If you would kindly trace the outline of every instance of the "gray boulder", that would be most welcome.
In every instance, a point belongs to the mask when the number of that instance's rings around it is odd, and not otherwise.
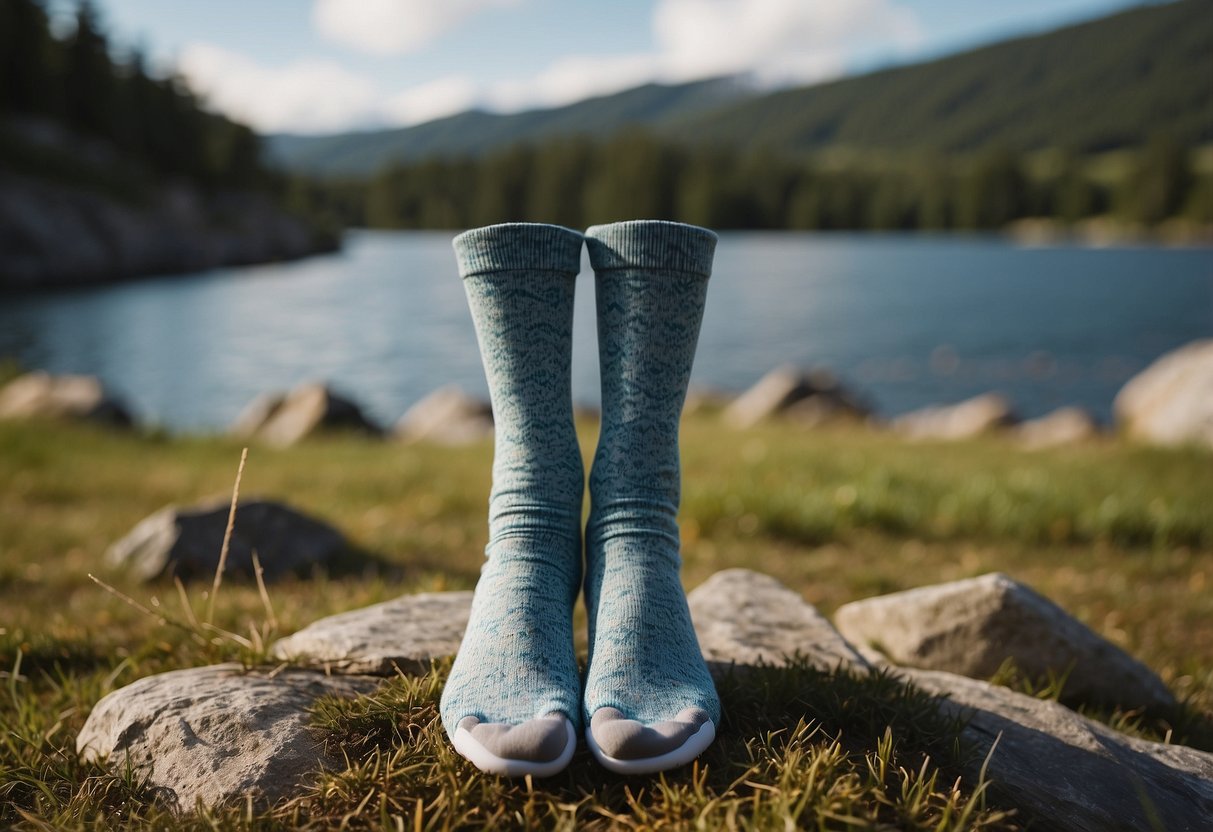
[[[1030,450],[1042,449],[1077,443],[1091,439],[1098,435],[1099,427],[1091,413],[1082,407],[1069,406],[1057,409],[1039,418],[1021,423],[1015,430],[1016,439],[1024,447]]]
[[[958,440],[973,437],[1015,424],[1018,420],[1009,401],[1002,394],[988,393],[951,405],[929,407],[900,416],[892,421],[892,428],[910,438],[921,439]]]
[[[382,430],[367,417],[355,402],[340,395],[323,383],[305,383],[284,394],[264,394],[254,399],[237,418],[230,431],[233,435],[261,441],[278,446],[288,446],[323,431],[349,431],[374,436],[382,435]]]
[[[843,386],[837,378],[827,371],[819,369],[805,372],[791,365],[785,365],[770,372],[730,404],[722,413],[726,424],[739,429],[745,429],[777,416],[805,425],[816,425],[835,420],[865,420],[872,412],[860,397]]]
[[[397,438],[410,442],[421,441],[447,445],[462,445],[476,442],[493,436],[494,424],[490,403],[469,396],[456,386],[451,385],[436,390],[418,402],[405,413],[397,423],[393,431]]]
[[[969,753],[962,762],[962,778],[972,787],[984,772],[1001,803],[1017,808],[1041,828],[1093,832],[1158,828],[1191,832],[1208,829],[1208,819],[1213,816],[1213,755],[1185,747],[1151,742],[1126,736],[1054,702],[1041,700],[952,673],[892,667],[874,650],[871,660],[922,690],[938,696],[939,709],[964,721],[961,738]],[[783,657],[798,651],[822,669],[840,666],[860,671],[868,666],[845,639],[812,606],[772,578],[746,570],[728,570],[715,575],[688,596],[703,652],[718,672],[727,662],[739,666],[783,663]],[[1161,825],[1151,823],[1150,816],[1158,816]]]
[[[169,506],[147,517],[107,550],[106,561],[110,566],[130,571],[145,582],[174,574],[184,580],[198,577],[209,578],[217,567],[230,508],[227,500],[191,507]],[[327,566],[346,554],[348,546],[342,534],[327,524],[280,503],[253,500],[240,503],[238,507],[224,574],[252,577],[252,552],[256,551],[267,581],[302,572],[314,566]]]
[[[470,615],[472,591],[460,591],[406,595],[390,601],[324,618],[277,642],[272,649],[276,657],[296,662],[317,663],[334,672],[379,675],[391,675],[397,672],[427,673],[433,660],[456,654]]]
[[[847,604],[836,610],[835,621],[842,634],[853,642],[873,645],[897,665],[950,672],[976,678],[991,678],[1007,658],[1013,660],[1021,671],[1034,678],[1069,672],[1063,692],[1068,699],[1131,707],[1175,705],[1174,696],[1152,671],[1032,589],[998,572],[980,577],[900,592]]]
[[[1175,445],[1191,442],[1213,447],[1213,339],[1196,341],[1164,355],[1128,382],[1118,394],[1114,402],[1115,419],[1129,437],[1154,444]]]
[[[119,400],[108,394],[95,376],[69,375],[55,376],[39,370],[18,376],[0,389],[0,419],[39,419],[84,420],[127,428],[134,423],[130,412]]]
[[[987,775],[995,796],[1041,824],[1032,828],[1063,829],[1069,832],[1131,832],[1161,828],[1173,832],[1205,832],[1213,818],[1213,755],[1178,745],[1158,743],[1128,736],[1078,714],[1063,705],[946,672],[903,669],[896,672],[922,690],[942,696],[939,708],[966,721],[960,737],[972,753],[961,773],[970,784],[976,783],[988,756]]]
[[[777,666],[785,664],[788,657],[798,654],[820,669],[831,670],[841,666],[855,670],[867,670],[870,666],[814,607],[772,577],[746,569],[730,569],[716,573],[688,595],[688,602],[703,655],[716,673],[729,667],[762,664]]]
[[[174,671],[143,678],[106,696],[95,705],[77,739],[77,750],[86,761],[106,761],[120,771],[129,765],[137,776],[148,780],[165,806],[177,812],[191,811],[199,804],[213,806],[240,801],[250,795],[262,808],[293,794],[320,770],[340,767],[341,756],[326,754],[310,728],[309,708],[320,695],[353,696],[372,692],[382,680],[353,677],[329,677],[315,672],[288,670],[273,675],[246,671],[238,664],[228,664]]]

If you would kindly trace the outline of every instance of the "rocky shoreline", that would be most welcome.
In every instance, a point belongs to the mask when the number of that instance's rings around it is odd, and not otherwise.
[[[140,204],[125,202],[102,193],[16,174],[0,172],[0,291],[18,291],[104,283],[145,276],[196,272],[214,268],[288,260],[340,249],[340,236],[322,233],[277,208],[266,195],[236,192],[205,194],[184,183],[159,187]]]
[[[341,234],[286,212],[269,193],[252,182],[233,187],[204,187],[181,177],[156,176],[147,161],[122,154],[107,140],[79,134],[46,117],[0,118],[0,293],[105,283],[141,277],[195,272],[215,268],[296,259],[341,248]]]
[[[789,365],[773,369],[749,389],[735,396],[715,390],[691,389],[683,414],[708,413],[739,432],[775,421],[807,428],[833,424],[850,424],[891,431],[910,441],[955,441],[991,434],[1006,435],[1030,451],[1095,440],[1112,429],[1132,440],[1156,445],[1213,447],[1213,340],[1194,341],[1161,357],[1125,384],[1114,401],[1115,426],[1103,426],[1085,409],[1068,405],[1035,419],[1022,420],[1011,401],[998,392],[989,392],[961,402],[937,405],[888,419],[877,414],[866,399],[826,370],[805,370]],[[373,439],[460,445],[481,441],[494,433],[491,404],[450,385],[439,389],[417,402],[389,428],[376,423],[359,404],[323,382],[307,382],[287,391],[272,391],[257,396],[231,424],[227,433],[241,439],[284,448],[316,435],[339,430]],[[85,376],[57,376],[31,371],[0,387],[0,418],[89,420],[127,427],[138,424],[129,407],[106,392],[98,379]],[[598,413],[580,409],[577,416],[596,418]]]

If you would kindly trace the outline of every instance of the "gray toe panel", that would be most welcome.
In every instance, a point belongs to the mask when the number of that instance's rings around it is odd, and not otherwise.
[[[458,725],[464,729],[489,752],[502,759],[536,762],[549,762],[557,759],[567,747],[569,736],[565,717],[559,713],[535,719],[516,725],[496,723],[482,723],[474,716],[465,717]]]
[[[672,720],[646,725],[635,720],[628,719],[617,709],[605,707],[595,712],[591,720],[591,733],[599,749],[608,756],[621,760],[645,759],[660,756],[682,747],[710,718],[706,712],[697,708],[684,709]]]

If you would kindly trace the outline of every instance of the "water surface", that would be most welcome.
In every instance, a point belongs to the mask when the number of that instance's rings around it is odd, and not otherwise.
[[[1036,416],[1062,404],[1080,404],[1107,420],[1115,393],[1129,377],[1165,351],[1197,338],[1213,336],[1213,253],[1210,249],[1018,247],[1000,237],[737,233],[721,235],[692,383],[739,391],[782,362],[826,366],[867,395],[887,415],[997,389],[1009,395],[1023,416]],[[455,383],[474,393],[488,394],[447,232],[354,232],[342,253],[303,261],[154,279],[114,286],[0,298],[0,355],[15,356],[27,367],[98,375],[145,420],[177,430],[221,430],[255,394],[312,379],[327,379],[387,424],[436,386]],[[593,405],[599,400],[592,275],[587,262],[578,281],[573,370],[574,397]]]

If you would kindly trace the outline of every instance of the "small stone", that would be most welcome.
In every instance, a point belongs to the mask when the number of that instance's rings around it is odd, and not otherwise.
[[[1064,688],[1066,699],[1129,707],[1172,706],[1176,701],[1166,686],[1152,671],[1032,589],[998,572],[980,577],[900,592],[847,604],[836,610],[835,621],[842,634],[853,642],[871,644],[899,665],[950,672],[984,680],[994,675],[1006,659],[1011,659],[1019,670],[1034,679],[1069,672]]]
[[[1154,829],[1208,831],[1213,814],[1213,755],[1179,745],[1158,743],[1128,736],[1078,714],[1062,705],[947,672],[901,669],[894,672],[922,690],[947,697],[939,702],[943,712],[965,720],[961,738],[972,753],[961,773],[970,787],[976,784],[988,755],[987,774],[994,795],[1038,823],[1030,828],[1064,829],[1070,832],[1106,832]]]
[[[1022,423],[1016,428],[1016,436],[1022,446],[1031,450],[1055,447],[1085,441],[1098,435],[1099,428],[1090,412],[1080,407],[1070,406],[1057,409],[1042,417]]]
[[[339,755],[328,755],[311,729],[308,709],[320,695],[355,696],[372,692],[382,680],[353,677],[330,677],[311,671],[287,670],[274,674],[246,671],[238,664],[229,664],[180,670],[146,677],[105,696],[94,707],[77,739],[77,750],[86,761],[106,761],[117,772],[129,765],[137,776],[147,779],[165,806],[177,812],[191,812],[197,805],[216,806],[243,800],[249,794],[263,808],[294,794],[322,769],[336,769],[343,763]]]
[[[900,416],[892,421],[892,428],[912,439],[929,439],[956,440],[970,438],[1015,424],[1018,420],[1008,400],[998,393],[988,393],[951,405],[929,407]]]
[[[1118,394],[1114,402],[1114,411],[1118,423],[1129,437],[1156,444],[1175,445],[1191,442],[1213,448],[1213,338],[1192,342],[1161,357],[1127,383]]]
[[[129,411],[120,401],[107,393],[99,380],[95,376],[75,375],[54,376],[40,370],[19,376],[0,388],[0,419],[45,419],[90,421],[117,427],[129,427],[134,423]]]
[[[286,392],[272,392],[259,394],[243,409],[229,428],[229,434],[239,438],[253,438],[261,427],[268,423],[273,416],[281,408],[287,397]]]
[[[296,662],[303,661],[319,663],[334,672],[376,675],[392,675],[398,671],[417,674],[428,672],[432,661],[454,655],[458,650],[470,613],[472,591],[410,594],[386,602],[324,618],[277,642],[273,647],[274,656]]]
[[[871,410],[861,398],[843,386],[837,378],[827,371],[819,369],[806,373],[791,365],[785,365],[770,372],[730,404],[722,414],[726,424],[739,429],[749,428],[779,415],[806,425],[815,425],[834,420],[863,420],[871,415]]]
[[[824,616],[797,594],[770,576],[746,569],[730,569],[716,573],[688,595],[688,602],[702,652],[715,673],[734,665],[745,666],[761,664],[781,666],[793,655],[799,655],[821,670],[832,670],[841,666],[854,670],[869,670],[869,665]]]
[[[308,437],[324,431],[347,431],[373,436],[382,435],[382,429],[371,421],[357,404],[321,383],[305,383],[285,394],[275,393],[259,396],[250,403],[233,424],[230,430],[233,434],[283,447],[292,445]]]
[[[394,428],[396,437],[405,441],[423,441],[455,446],[474,443],[493,436],[494,426],[491,404],[469,396],[456,386],[451,385],[438,389],[417,403],[403,415]]]
[[[146,581],[174,575],[184,580],[211,577],[217,568],[230,509],[230,501],[217,501],[191,507],[168,506],[141,521],[127,535],[110,546],[105,557],[110,566],[131,571],[139,579]],[[331,526],[280,503],[250,499],[238,506],[224,574],[253,577],[252,552],[256,551],[267,581],[329,565],[347,553],[348,545],[342,534]]]

